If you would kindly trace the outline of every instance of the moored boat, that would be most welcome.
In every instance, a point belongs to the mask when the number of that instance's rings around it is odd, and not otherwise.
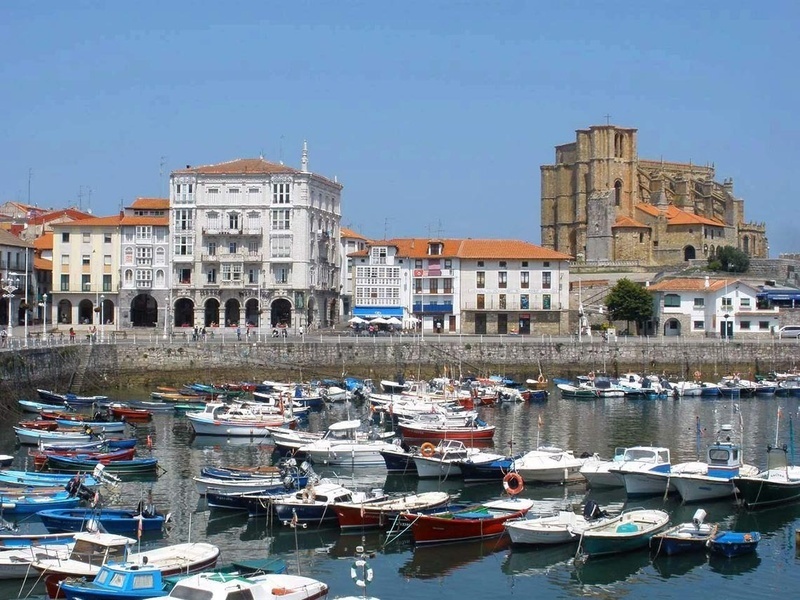
[[[404,512],[427,513],[439,510],[451,501],[449,493],[438,491],[433,491],[391,498],[380,501],[366,503],[350,502],[333,504],[332,508],[337,514],[339,525],[342,530],[355,529],[364,529],[391,526],[400,514]]]
[[[99,508],[70,508],[68,509],[51,509],[39,511],[37,516],[49,531],[55,533],[59,532],[80,531],[90,522],[99,523],[104,530],[109,533],[124,535],[135,535],[139,532],[161,531],[168,516],[156,512],[144,513],[119,509]]]
[[[678,524],[654,535],[650,540],[650,548],[656,555],[665,554],[669,556],[682,553],[704,551],[710,539],[717,534],[718,525],[704,522],[706,514],[704,510],[698,509],[695,513],[691,522]]]
[[[762,535],[757,531],[749,532],[742,532],[724,531],[716,534],[708,540],[708,548],[712,553],[730,557],[738,556],[755,552]]]
[[[421,545],[456,542],[497,537],[505,533],[504,523],[512,519],[516,519],[525,515],[533,505],[533,500],[515,498],[495,500],[456,511],[429,514],[403,513],[403,518],[409,523],[415,544]]]
[[[581,536],[578,553],[590,557],[622,553],[647,547],[652,536],[666,527],[669,522],[669,514],[664,511],[647,509],[632,509],[624,512],[619,515],[593,527],[586,528]]]
[[[203,598],[203,600],[228,600],[232,598],[251,598],[255,600],[313,600],[325,598],[328,592],[328,586],[321,581],[297,575],[279,574],[266,574],[247,577],[212,573],[201,573],[180,580],[173,589],[169,596],[157,596],[151,600],[173,600],[177,598]]]

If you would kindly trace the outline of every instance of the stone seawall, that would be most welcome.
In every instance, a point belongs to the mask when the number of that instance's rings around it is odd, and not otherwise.
[[[728,373],[762,373],[793,368],[800,353],[800,344],[794,341],[765,340],[760,342],[684,341],[679,338],[625,339],[613,343],[564,341],[543,342],[528,338],[456,339],[443,337],[439,340],[326,340],[300,343],[152,344],[114,344],[67,346],[0,353],[0,393],[15,402],[17,398],[34,395],[37,387],[65,390],[74,379],[81,393],[94,393],[105,390],[181,384],[191,381],[235,381],[239,380],[337,378],[345,374],[378,380],[402,375],[407,378],[418,377],[501,374],[518,379],[536,377],[541,370],[547,377],[568,377],[594,370],[618,374],[629,371],[662,373],[679,378],[690,377],[699,370],[704,380],[713,381]]]

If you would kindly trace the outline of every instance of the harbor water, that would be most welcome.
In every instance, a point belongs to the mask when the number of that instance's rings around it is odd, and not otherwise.
[[[141,539],[142,547],[189,541],[206,541],[221,547],[220,565],[238,559],[272,556],[285,559],[290,571],[319,579],[330,585],[330,597],[364,594],[349,578],[357,546],[364,546],[375,576],[366,593],[384,600],[455,599],[492,597],[553,598],[595,597],[608,598],[707,598],[710,592],[723,599],[784,596],[800,584],[800,565],[794,535],[800,524],[800,504],[749,513],[736,508],[734,500],[684,506],[675,497],[658,497],[626,503],[625,490],[594,492],[581,485],[526,486],[522,496],[536,500],[534,511],[544,513],[563,508],[579,511],[589,497],[613,511],[636,506],[667,509],[674,523],[689,521],[699,507],[708,512],[706,522],[718,522],[721,529],[762,532],[762,540],[755,555],[729,559],[696,555],[654,558],[646,551],[576,563],[574,545],[531,549],[511,547],[506,539],[415,548],[408,534],[387,539],[386,532],[340,533],[338,529],[297,529],[236,513],[209,510],[191,481],[203,466],[255,466],[276,460],[270,440],[194,436],[185,415],[156,414],[152,423],[135,427],[141,455],[149,455],[148,438],[164,472],[157,478],[124,482],[112,504],[131,508],[151,490],[158,509],[173,514],[172,526],[165,535]],[[610,457],[615,448],[641,444],[670,447],[673,463],[697,459],[725,425],[742,426],[745,462],[766,468],[767,445],[790,443],[789,420],[798,421],[798,398],[789,398],[644,400],[608,398],[588,401],[562,398],[552,390],[549,401],[539,404],[505,404],[480,410],[482,419],[498,427],[493,441],[495,450],[522,452],[543,444]],[[318,468],[320,474],[395,492],[446,490],[465,500],[480,501],[502,496],[501,484],[466,485],[460,480],[421,480],[405,476],[389,476],[379,467],[332,471]],[[337,404],[310,415],[307,428],[318,431],[348,416],[370,417],[366,406]],[[33,464],[27,457],[28,447],[16,445],[12,426],[22,415],[8,415],[0,431],[0,452],[15,455],[14,469]],[[45,589],[32,580],[0,582],[0,598],[41,597]],[[147,399],[148,392],[126,392],[124,399]],[[32,517],[19,525],[34,530],[42,526]]]

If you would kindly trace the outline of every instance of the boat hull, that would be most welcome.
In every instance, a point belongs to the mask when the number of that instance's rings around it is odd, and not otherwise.
[[[580,551],[590,557],[624,553],[647,547],[652,537],[667,526],[670,517],[667,512],[655,510],[634,510],[623,514],[600,525],[586,529],[583,533],[580,544]]]
[[[154,531],[160,531],[164,524],[165,519],[163,515],[157,515],[153,517],[144,517],[140,518],[131,511],[108,509],[100,511],[80,508],[76,509],[61,509],[43,510],[38,513],[39,518],[48,530],[55,533],[60,532],[81,531],[89,520],[95,520],[109,533],[115,534],[136,536],[140,526],[143,532]]]
[[[763,508],[796,502],[800,501],[800,467],[790,467],[791,473],[788,478],[783,475],[784,469],[775,470],[775,476],[737,477],[733,479],[739,502],[749,509]]]

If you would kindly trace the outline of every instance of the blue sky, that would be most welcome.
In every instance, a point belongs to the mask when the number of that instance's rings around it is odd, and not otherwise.
[[[165,195],[167,175],[171,169],[259,155],[298,167],[303,139],[308,140],[311,170],[343,182],[343,223],[369,237],[397,236],[504,237],[539,242],[540,165],[554,161],[554,146],[574,140],[574,130],[606,122],[638,128],[640,157],[715,164],[718,180],[733,177],[736,194],[745,199],[747,220],[767,222],[771,256],[799,249],[790,182],[798,155],[798,78],[800,2],[780,1],[765,3],[710,1],[641,2],[381,1],[98,2],[5,0],[0,3],[0,34],[3,40],[0,105],[0,201],[29,199],[37,205],[60,207],[81,203],[98,214],[110,214],[139,196]]]

